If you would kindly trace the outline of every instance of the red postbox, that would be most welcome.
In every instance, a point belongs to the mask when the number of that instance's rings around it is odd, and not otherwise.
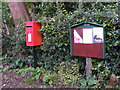
[[[41,28],[41,24],[38,22],[26,22],[26,45],[29,46],[35,46],[43,44],[42,43],[42,35],[41,31],[39,31]]]

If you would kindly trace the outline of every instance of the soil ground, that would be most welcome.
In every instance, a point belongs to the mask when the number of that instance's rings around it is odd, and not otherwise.
[[[41,79],[36,81],[34,81],[34,85],[25,83],[24,81],[25,79],[28,75],[24,75],[24,76],[17,74],[11,71],[5,71],[7,72],[3,72],[2,77],[3,77],[2,80],[2,87],[0,87],[4,89],[7,90],[7,89],[4,88],[23,88],[23,89],[24,90],[24,88],[34,88],[38,89],[36,88],[41,88],[42,90],[46,89],[45,90],[49,89],[47,90],[77,90],[74,88],[68,88],[60,87],[59,85],[55,87],[53,87],[49,85],[44,83]]]
[[[26,84],[25,79],[31,75],[28,73],[24,75],[22,75],[15,73],[11,68],[9,71],[8,69],[5,73],[5,71],[3,72],[2,73],[0,69],[0,77],[1,75],[0,80],[0,89],[3,88],[47,88],[51,89],[54,88],[55,89],[56,88],[62,90],[59,88],[65,88],[65,87],[58,84],[58,82],[56,82],[54,86],[50,86],[49,84],[43,82],[42,78],[44,75],[40,77],[41,78],[35,81],[32,82],[34,83],[27,83]],[[6,65],[4,65],[4,67],[8,67],[11,65],[8,64]],[[71,90],[70,88],[76,88],[74,87],[70,87],[68,90],[70,89]],[[1,66],[3,64],[1,63],[0,63]]]
[[[26,77],[26,76],[19,75],[13,72],[9,71],[5,72],[4,72],[2,76],[3,76],[2,84],[2,88],[42,88],[44,84],[41,80],[37,81],[36,81],[34,86],[30,84],[25,83],[24,81]]]
[[[52,88],[50,85],[46,84],[42,81],[42,79],[37,80],[32,83],[25,83],[24,79],[25,80],[28,76],[29,78],[29,74],[26,74],[22,76],[22,75],[16,73],[11,70],[7,70],[6,72],[1,72],[3,73],[0,72],[1,77],[0,78],[0,85],[1,87],[0,88]]]

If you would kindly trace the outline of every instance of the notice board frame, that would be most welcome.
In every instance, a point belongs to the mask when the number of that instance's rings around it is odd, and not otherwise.
[[[87,22],[82,22],[78,24],[76,24],[70,27],[70,55],[73,56],[79,56],[77,55],[73,55],[73,47],[74,49],[73,45],[74,41],[73,43],[73,28],[83,28],[81,29],[86,28],[92,28],[97,27],[95,28],[99,27],[102,27],[103,29],[103,36],[104,40],[103,45],[103,57],[93,57],[95,58],[105,58],[105,51],[106,53],[105,46],[105,38],[106,40],[105,36],[106,34],[104,33],[106,33],[104,28],[101,24],[91,23],[93,22],[89,22],[85,21]],[[93,56],[81,56],[84,57],[91,57]]]

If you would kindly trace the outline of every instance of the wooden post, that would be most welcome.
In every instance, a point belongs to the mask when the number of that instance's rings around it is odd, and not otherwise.
[[[87,76],[92,75],[92,65],[91,58],[86,58],[86,68],[85,66],[86,71],[86,75],[89,75]],[[86,79],[88,80],[88,76]]]

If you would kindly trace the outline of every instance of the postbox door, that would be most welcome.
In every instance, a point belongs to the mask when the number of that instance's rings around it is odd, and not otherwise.
[[[34,27],[34,45],[41,45],[42,43],[42,38],[41,31],[38,30],[41,29],[40,23],[36,23],[36,25]]]
[[[26,42],[27,46],[32,46],[33,42],[33,30],[32,26],[26,26]]]

